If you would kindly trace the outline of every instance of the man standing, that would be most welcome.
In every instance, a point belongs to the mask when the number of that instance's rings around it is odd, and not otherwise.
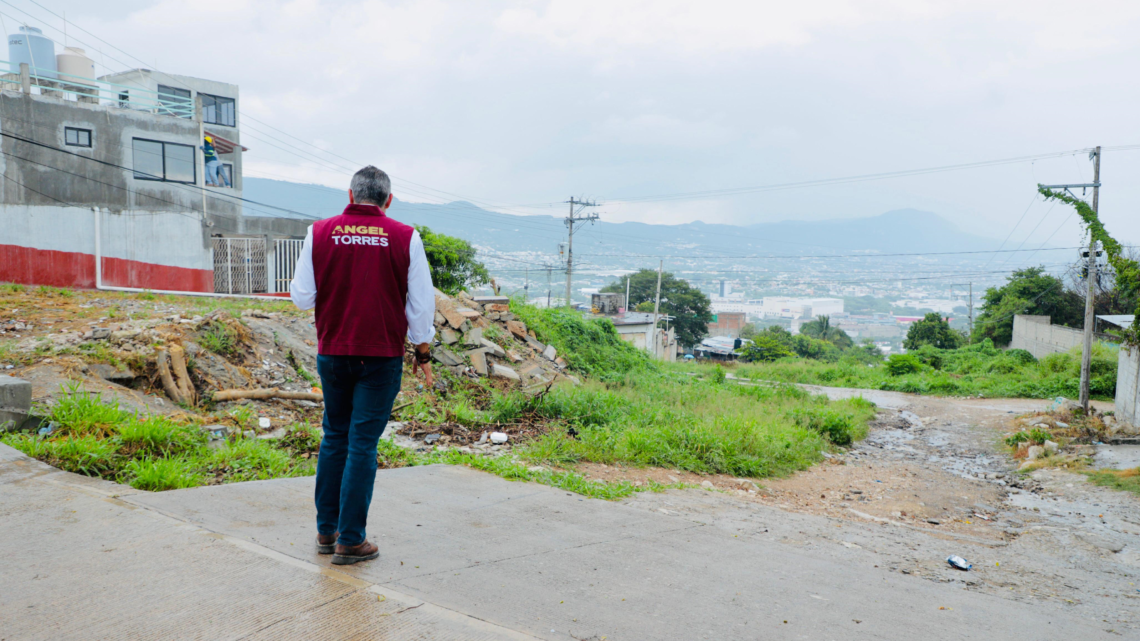
[[[322,220],[309,227],[291,286],[291,300],[302,309],[315,308],[318,341],[318,370],[324,393],[323,435],[318,460],[315,496],[319,554],[333,554],[333,564],[351,564],[376,558],[380,554],[376,545],[367,541],[365,528],[377,467],[377,447],[401,384],[405,335],[414,345],[414,370],[422,370],[429,389],[433,383],[430,354],[435,309],[434,288],[421,238],[416,229],[385,216],[392,202],[390,179],[385,172],[368,165],[352,177],[348,206],[341,215]]]
[[[219,183],[224,183],[224,187],[232,187],[229,181],[229,178],[221,167],[220,162],[213,144],[213,140],[211,136],[204,136],[204,144],[200,147],[203,152],[204,164],[206,173],[205,178],[206,185],[211,186],[220,186]]]

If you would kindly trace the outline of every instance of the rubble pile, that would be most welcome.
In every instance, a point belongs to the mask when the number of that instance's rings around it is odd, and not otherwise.
[[[534,332],[510,312],[509,298],[501,296],[483,296],[473,297],[463,291],[454,299],[437,290],[435,320],[437,344],[433,347],[432,355],[435,362],[449,369],[458,376],[502,378],[529,387],[560,381],[580,382],[578,378],[566,372],[567,362],[558,356],[556,347],[539,342]]]

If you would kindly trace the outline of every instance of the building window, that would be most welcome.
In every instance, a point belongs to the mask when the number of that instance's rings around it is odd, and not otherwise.
[[[192,184],[196,182],[195,151],[194,146],[135,138],[133,144],[134,178],[139,179]]]
[[[71,127],[65,127],[65,145],[70,146],[84,147],[88,148],[92,147],[92,131],[88,129],[84,129]]]
[[[232,127],[236,127],[236,104],[234,99],[199,93],[202,102],[203,114],[203,119],[205,123],[222,125]]]
[[[193,109],[186,108],[190,104],[191,92],[187,89],[183,89],[162,85],[158,85],[158,99],[161,107],[160,112],[166,115],[173,115],[185,118],[192,118],[193,114]]]
[[[118,106],[121,108],[130,108],[130,99],[129,90],[127,91],[123,91],[118,94]]]
[[[234,184],[233,181],[233,163],[220,163],[219,169],[219,173],[224,175],[224,180],[219,180],[219,186],[226,185],[232,188]]]

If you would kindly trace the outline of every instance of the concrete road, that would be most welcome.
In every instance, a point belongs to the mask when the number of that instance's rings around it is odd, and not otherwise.
[[[887,572],[857,558],[847,561],[767,539],[762,532],[734,534],[690,518],[580,497],[545,486],[512,482],[464,468],[437,466],[384,471],[378,475],[369,531],[383,552],[377,561],[336,571],[313,548],[312,478],[275,480],[148,494],[56,471],[4,448],[0,461],[0,639],[176,638],[599,639],[1116,639],[1101,626],[1020,603]]]

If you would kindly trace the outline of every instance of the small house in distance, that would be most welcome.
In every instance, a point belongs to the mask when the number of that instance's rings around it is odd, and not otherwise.
[[[713,321],[708,324],[708,335],[714,337],[722,337],[739,338],[742,330],[747,324],[747,314],[743,312],[717,312],[713,317]]]

